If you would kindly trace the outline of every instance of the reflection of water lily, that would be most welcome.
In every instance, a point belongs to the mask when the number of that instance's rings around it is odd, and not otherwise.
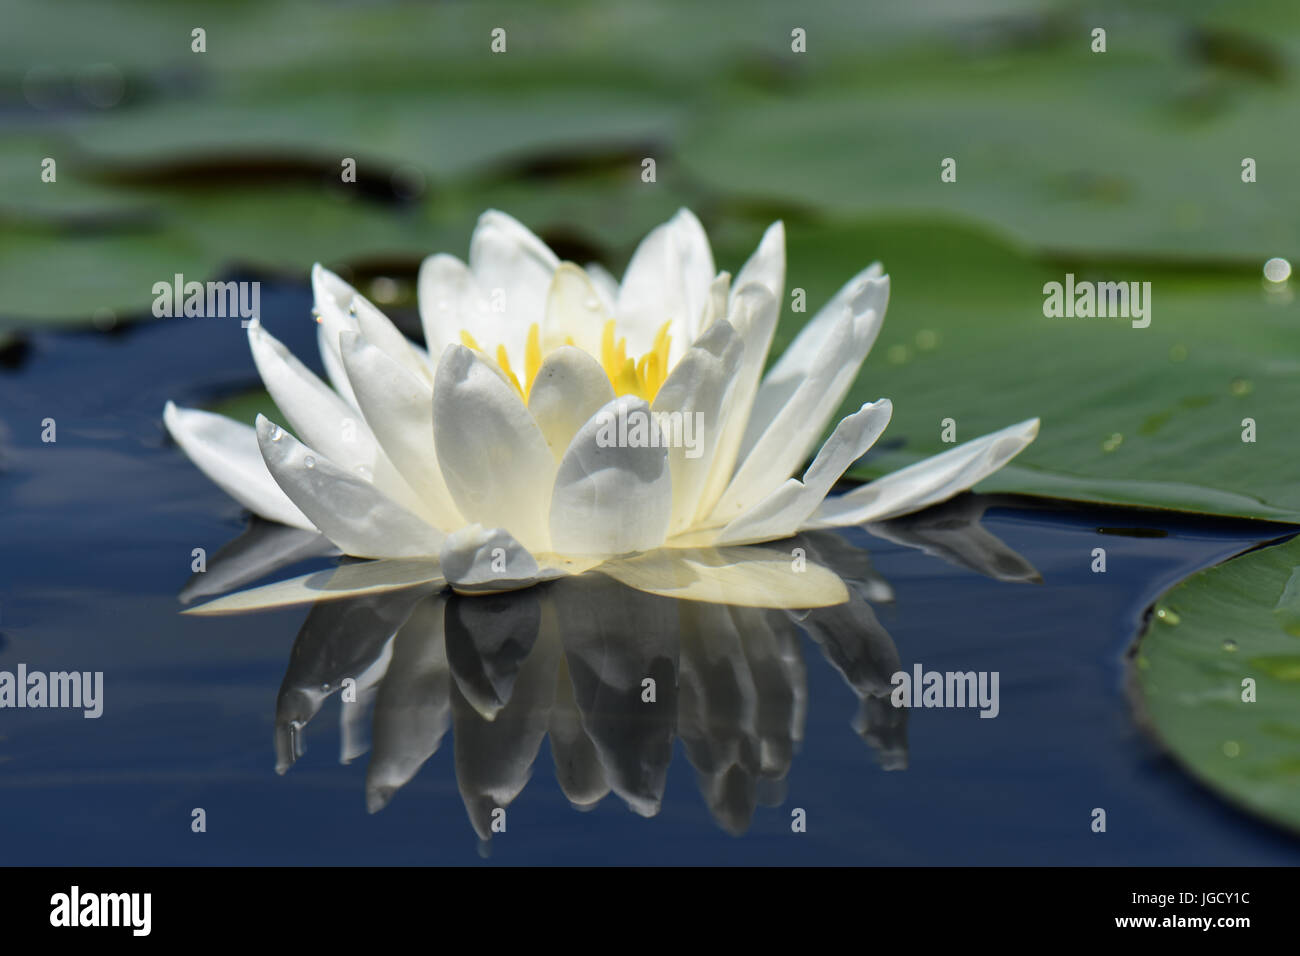
[[[321,353],[332,391],[255,321],[248,330],[253,356],[266,387],[298,437],[261,417],[256,430],[205,412],[167,405],[166,426],[193,461],[242,504],[267,519],[323,533],[340,551],[359,558],[437,558],[443,578],[458,590],[504,590],[587,570],[612,557],[672,549],[721,549],[790,537],[800,531],[888,519],[948,499],[1003,465],[1035,437],[1037,419],[979,438],[849,493],[827,498],[834,483],[883,431],[892,411],[888,399],[866,404],[840,422],[800,479],[793,476],[844,399],[882,323],[890,280],[876,264],[852,279],[805,327],[766,375],[762,374],[785,289],[784,229],[774,224],[734,280],[716,269],[700,222],[685,209],[646,236],[619,286],[600,268],[561,263],[537,237],[501,212],[486,212],[472,237],[468,267],[451,256],[433,256],[421,266],[418,297],[428,351],[408,342],[384,315],[343,281],[319,267],[312,273]],[[693,441],[608,442],[610,419],[662,414],[697,427]],[[620,557],[626,576],[649,580],[679,573],[680,557],[635,562]],[[693,574],[735,564],[734,557],[703,556]],[[788,575],[769,586],[803,592],[809,579]]]
[[[419,587],[315,604],[299,632],[277,702],[277,770],[284,774],[304,752],[306,726],[351,677],[341,708],[341,759],[347,763],[369,750],[365,800],[372,813],[387,805],[453,733],[455,776],[472,825],[482,840],[491,838],[493,818],[524,790],[547,738],[560,788],[576,809],[589,810],[612,792],[637,814],[649,817],[659,812],[677,739],[694,770],[700,792],[719,826],[736,835],[747,830],[758,805],[777,806],[785,800],[785,781],[803,739],[808,693],[800,628],[813,639],[863,703],[853,726],[889,770],[907,766],[906,711],[889,706],[890,676],[900,667],[897,648],[860,593],[880,585],[853,586],[851,600],[836,607],[803,613],[671,599],[630,589],[602,574],[587,574],[521,592],[474,598]],[[818,546],[843,544],[820,532],[798,542],[815,558],[827,559]],[[873,575],[860,552],[855,572]]]

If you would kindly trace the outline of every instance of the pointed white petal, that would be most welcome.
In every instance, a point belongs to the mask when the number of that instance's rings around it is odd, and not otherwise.
[[[822,566],[809,562],[797,562],[790,555],[777,549],[749,548],[661,549],[645,554],[606,562],[599,567],[599,572],[635,589],[678,599],[742,606],[780,608],[803,608],[835,605],[848,600],[848,589],[837,575]]]
[[[759,282],[768,288],[779,302],[783,299],[786,267],[786,251],[785,232],[783,222],[777,221],[766,230],[757,248],[736,276],[735,287],[739,289],[751,282]]]
[[[181,408],[168,401],[164,411],[164,421],[173,438],[193,463],[218,486],[242,505],[263,518],[295,527],[314,530],[315,526],[277,485],[262,460],[254,428],[203,410]]]
[[[481,294],[487,297],[492,309],[500,302],[501,312],[490,311],[482,320],[483,328],[493,328],[493,333],[480,336],[472,326],[471,331],[486,349],[490,342],[505,345],[511,362],[516,368],[523,368],[523,348],[529,326],[543,320],[547,291],[559,261],[552,251],[535,235],[512,217],[491,209],[481,216],[471,239],[469,263]]]
[[[843,287],[832,299],[801,331],[764,377],[757,394],[741,447],[740,460],[744,459],[813,370],[828,341],[840,326],[846,312],[861,314],[869,309],[875,312],[878,323],[883,322],[889,298],[889,277],[880,275],[880,267],[877,262]],[[874,335],[867,349],[874,343]]]
[[[444,583],[436,560],[390,559],[346,564],[334,568],[308,573],[295,578],[232,594],[182,612],[186,614],[200,616],[237,613],[376,594],[421,585],[439,587]]]
[[[693,435],[694,448],[684,442],[670,448],[668,453],[672,484],[673,500],[669,534],[681,532],[692,523],[716,456],[729,396],[740,370],[744,349],[741,339],[727,320],[723,319],[710,326],[674,368],[655,396],[653,410],[680,424],[682,436]]]
[[[556,474],[550,506],[551,547],[561,554],[594,555],[622,554],[658,547],[665,539],[672,506],[672,489],[667,450],[656,438],[656,428],[648,403],[625,395],[606,404],[578,432],[566,452]]]
[[[605,405],[616,397],[607,374],[590,354],[572,346],[562,346],[546,356],[531,387],[528,399],[528,408],[546,441],[557,466],[580,428]]]
[[[414,376],[421,378],[430,384],[432,383],[432,371],[423,352],[405,337],[385,314],[365,298],[357,295],[351,303],[359,331],[373,345],[380,349]]]
[[[339,348],[337,344],[338,332],[331,333],[323,322],[317,325],[317,342],[323,365],[331,386],[349,405],[356,407],[355,395],[341,360]],[[332,334],[334,341],[330,342]]]
[[[641,242],[627,267],[618,296],[619,332],[627,336],[630,354],[642,354],[651,347],[655,333],[665,321],[672,320],[673,345],[670,354],[670,365],[695,338],[716,272],[707,236],[697,218],[684,207],[670,220],[651,231]]]
[[[411,373],[390,356],[357,333],[344,333],[341,337],[342,355],[349,377],[356,382],[359,408],[378,439],[384,451],[418,498],[422,515],[446,533],[466,523],[454,505],[439,468],[433,437],[433,389],[428,381]]]
[[[562,263],[554,274],[547,294],[545,319],[541,327],[541,346],[544,354],[565,345],[567,341],[593,356],[600,354],[603,329],[609,313],[587,273],[572,263]]]
[[[726,318],[728,312],[732,285],[730,273],[722,272],[717,275],[710,286],[704,311],[697,334],[697,338],[709,329],[716,321]]]
[[[433,408],[436,451],[446,485],[465,520],[489,526],[505,528],[526,547],[536,550],[549,549],[547,518],[556,465],[542,433],[518,394],[471,350],[461,345],[451,345],[443,352],[435,377]]]
[[[585,270],[598,294],[607,313],[611,315],[615,315],[619,285],[618,281],[605,267],[595,262],[586,264]]]
[[[879,332],[882,318],[869,305],[877,301],[869,295],[855,301],[856,308],[847,308],[836,327],[823,343],[806,376],[745,456],[711,516],[712,522],[728,522],[755,505],[782,484],[809,455],[827,422],[841,403],[856,377],[861,364]]]
[[[742,544],[787,537],[796,533],[817,509],[847,468],[870,448],[886,428],[892,414],[892,404],[886,398],[873,403],[864,404],[859,411],[843,419],[822,447],[801,480],[791,478],[760,502],[726,526],[716,542],[721,545]]]
[[[906,467],[843,495],[827,499],[807,524],[809,528],[833,527],[877,521],[919,510],[947,499],[971,487],[1009,462],[1035,439],[1040,421],[1034,418],[964,443],[946,451]]]
[[[744,349],[740,366],[724,406],[724,412],[719,427],[718,446],[696,513],[696,520],[700,521],[710,514],[733,476],[741,443],[780,311],[778,302],[765,285],[751,283],[739,291],[733,298],[727,319],[738,334]]]
[[[323,455],[298,441],[263,416],[258,416],[257,435],[263,459],[280,487],[334,544],[347,554],[358,557],[411,557],[437,554],[442,542],[442,534],[416,515],[387,497],[373,485],[352,472],[343,469]]]
[[[444,348],[453,343],[459,343],[461,330],[471,330],[475,318],[479,311],[480,297],[476,281],[468,266],[456,257],[444,253],[427,257],[420,266],[417,282],[418,307],[431,365],[435,367]]]

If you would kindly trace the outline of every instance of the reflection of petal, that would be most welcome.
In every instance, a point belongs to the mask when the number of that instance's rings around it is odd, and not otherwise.
[[[384,644],[380,655],[355,677],[352,699],[341,699],[339,715],[340,735],[340,763],[346,765],[365,754],[370,749],[369,714],[380,687],[388,672],[394,643],[390,640]]]
[[[187,610],[181,613],[196,615],[215,615],[276,608],[311,602],[321,602],[381,593],[423,585],[433,589],[443,584],[438,563],[427,559],[387,559],[346,564],[230,595]]]
[[[301,730],[318,711],[326,697],[338,690],[344,678],[357,678],[382,655],[389,639],[399,627],[420,595],[410,590],[392,594],[368,595],[339,602],[322,602],[311,609],[294,644],[277,700],[276,728],[277,772],[284,773],[302,752]]]
[[[562,658],[557,675],[556,693],[548,730],[558,783],[565,794],[577,810],[590,810],[611,791],[594,744],[582,726],[582,718],[575,699],[567,658]]]
[[[728,832],[736,836],[749,828],[757,798],[755,781],[760,767],[756,729],[757,693],[742,645],[742,635],[726,606],[696,604],[682,607],[679,702],[679,732],[688,758],[697,771],[701,792],[715,819]]]
[[[482,840],[491,839],[493,810],[507,807],[524,788],[546,732],[556,684],[556,673],[561,653],[560,643],[551,627],[544,627],[519,671],[508,701],[492,720],[487,720],[471,706],[462,693],[459,680],[452,683],[452,704],[455,762],[458,785],[473,827]]]
[[[581,713],[583,727],[593,743],[612,790],[641,816],[655,816],[662,802],[677,716],[676,681],[679,628],[676,602],[632,591],[600,576],[590,575],[556,582],[548,590],[548,603],[554,608],[569,664],[575,701]],[[647,678],[654,680],[655,701],[643,700],[643,682]]]
[[[697,768],[701,791],[716,821],[735,836],[749,828],[755,806],[761,802],[780,802],[781,787],[802,734],[806,710],[806,684],[797,631],[786,616],[761,609],[692,605],[682,607],[682,636],[679,729],[689,761]]]
[[[738,547],[662,549],[628,558],[615,559],[599,566],[598,571],[635,590],[684,600],[753,607],[788,608],[818,607],[842,603],[849,594],[837,574],[811,562],[795,562],[789,553],[770,548]]]
[[[521,664],[528,656],[539,633],[540,605],[535,592],[529,590],[492,596],[474,597],[452,596],[448,601],[445,616],[447,655],[451,673],[462,695],[483,718],[492,721],[509,701]]]
[[[967,568],[1001,581],[1041,583],[1042,578],[1032,564],[979,524],[991,502],[987,497],[969,495],[919,513],[868,525],[866,529],[878,537],[921,550],[959,567]]]
[[[339,553],[325,536],[316,531],[295,528],[254,518],[243,533],[223,546],[208,562],[206,570],[194,574],[179,595],[180,603],[187,604],[202,598],[225,593],[291,564],[313,557]]]
[[[866,600],[873,603],[891,603],[896,599],[893,587],[874,569],[869,551],[853,544],[840,533],[829,531],[805,531],[789,541],[791,549],[802,547],[808,558],[831,569]]]
[[[396,791],[407,783],[438,748],[450,722],[450,682],[443,623],[446,598],[441,595],[428,595],[418,604],[395,637],[391,662],[375,703],[373,722],[373,753],[367,770],[366,791],[368,809],[373,813],[386,806]]]
[[[893,689],[890,677],[900,670],[900,659],[894,642],[865,601],[855,593],[847,603],[836,607],[811,610],[799,623],[821,647],[827,659],[841,674],[863,703],[855,729],[877,753],[884,769],[902,769],[907,764],[906,709],[893,707],[889,697]]]

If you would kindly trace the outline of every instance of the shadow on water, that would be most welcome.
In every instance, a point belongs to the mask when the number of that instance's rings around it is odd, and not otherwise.
[[[1275,864],[1300,862],[1300,844],[1214,800],[1181,774],[1136,728],[1124,693],[1126,649],[1155,596],[1190,573],[1283,532],[1273,525],[975,495],[887,524],[781,543],[834,572],[850,587],[849,603],[807,612],[709,604],[638,592],[596,573],[502,596],[465,598],[421,584],[249,615],[203,618],[176,613],[222,592],[315,570],[331,577],[340,563],[316,537],[251,522],[167,442],[159,418],[166,399],[197,405],[257,384],[238,320],[190,319],[133,326],[116,335],[29,333],[21,361],[0,369],[0,669],[103,671],[103,716],[47,708],[0,711],[0,842],[10,863],[474,863],[489,840],[492,860],[516,863],[994,863]],[[998,717],[981,719],[979,707],[892,707],[892,675],[922,671],[998,674]],[[300,355],[314,352],[304,289],[263,285],[264,314],[273,331]],[[208,553],[208,571],[190,578],[193,549]],[[1091,810],[1107,809],[1108,832],[1091,832]],[[1094,548],[1107,549],[1107,573],[1091,572]],[[40,440],[45,418],[57,421],[57,442]],[[190,828],[201,807],[207,830]]]

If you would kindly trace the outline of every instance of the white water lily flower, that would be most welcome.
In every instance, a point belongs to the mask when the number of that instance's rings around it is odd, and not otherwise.
[[[856,275],[811,319],[765,376],[763,372],[784,292],[785,254],[783,224],[773,224],[735,278],[716,272],[707,236],[695,216],[684,209],[643,239],[619,285],[602,268],[562,263],[540,239],[511,217],[493,210],[482,215],[472,237],[468,265],[449,255],[432,255],[419,270],[418,298],[427,348],[414,345],[369,301],[320,265],[312,273],[321,354],[330,389],[255,320],[248,329],[253,358],[269,393],[298,437],[259,415],[256,429],[204,411],[166,405],[167,429],[195,464],[242,505],[269,520],[321,532],[345,554],[364,558],[437,559],[441,576],[457,591],[500,591],[598,567],[635,587],[664,591],[730,566],[738,546],[786,538],[801,531],[878,521],[934,505],[974,485],[1018,454],[1037,435],[1037,418],[979,438],[839,496],[826,497],[835,483],[884,431],[893,409],[887,398],[872,402],[841,420],[800,478],[795,476],[847,394],[882,324],[890,282],[878,263]],[[691,443],[673,441],[671,428],[653,442],[611,442],[610,422],[649,413],[699,424]]]

